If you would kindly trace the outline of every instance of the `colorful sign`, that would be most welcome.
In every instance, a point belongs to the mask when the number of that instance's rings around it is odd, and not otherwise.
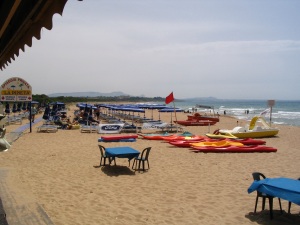
[[[268,105],[269,107],[273,107],[275,104],[275,100],[268,100]]]
[[[20,102],[24,101],[29,102],[27,101],[32,101],[32,89],[30,84],[23,79],[18,77],[13,77],[8,79],[2,84],[0,88],[1,94],[1,101],[5,101]]]
[[[120,133],[124,125],[125,124],[99,124],[99,128],[98,133]]]

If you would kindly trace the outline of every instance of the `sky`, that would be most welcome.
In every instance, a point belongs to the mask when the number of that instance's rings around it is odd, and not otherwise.
[[[81,1],[69,0],[64,9],[63,15],[54,14],[52,30],[42,29],[40,41],[34,38],[32,47],[25,46],[25,52],[20,51],[20,55],[0,73],[0,83],[12,77],[20,77],[26,80],[32,87],[33,94],[44,94],[92,91],[106,93],[120,91],[131,96],[164,97],[173,92],[176,99],[199,97],[214,97],[220,99],[255,99],[300,100],[300,0],[294,0],[142,0],[85,0]]]

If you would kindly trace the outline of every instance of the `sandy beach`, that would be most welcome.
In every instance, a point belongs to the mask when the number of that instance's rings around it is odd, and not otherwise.
[[[31,134],[27,129],[22,136],[14,142],[8,151],[0,153],[0,169],[5,181],[5,188],[2,180],[0,196],[8,196],[2,190],[9,190],[15,197],[9,199],[1,198],[7,211],[11,211],[12,204],[29,209],[40,205],[54,225],[82,225],[115,224],[124,225],[161,224],[186,225],[205,224],[209,225],[222,224],[226,225],[241,224],[245,225],[262,224],[300,224],[300,206],[293,204],[291,210],[291,214],[287,214],[288,202],[282,199],[283,214],[280,213],[277,199],[274,200],[274,219],[270,221],[269,216],[268,203],[265,210],[261,213],[261,199],[258,205],[258,212],[254,214],[256,193],[247,194],[247,190],[253,181],[252,172],[262,172],[268,177],[287,177],[297,179],[300,175],[300,150],[299,141],[300,127],[280,126],[279,136],[272,138],[264,138],[266,145],[279,149],[276,153],[195,153],[186,148],[176,148],[167,143],[160,141],[147,140],[140,138],[135,142],[122,142],[102,143],[105,147],[120,146],[130,146],[140,151],[147,147],[152,147],[150,155],[150,169],[146,172],[136,172],[129,167],[126,159],[117,159],[117,166],[111,166],[99,167],[100,154],[98,146],[98,138],[103,134],[93,133],[82,133],[78,130],[60,130],[55,133],[38,133],[36,127],[43,123],[34,124]],[[199,135],[204,135],[219,128],[226,128],[231,129],[237,125],[237,119],[221,115],[220,122],[211,127],[184,127],[184,130]],[[162,121],[170,122],[170,113],[161,114]],[[6,127],[8,133],[16,129],[19,125],[10,125]],[[7,221],[12,225],[17,219],[7,214]],[[186,118],[187,114],[177,113],[178,120]],[[74,105],[68,110],[68,115],[73,116]],[[158,119],[158,113],[154,111],[154,119]],[[246,121],[239,121],[239,124],[245,125]],[[150,111],[145,115],[150,118]],[[24,120],[23,124],[29,122]]]

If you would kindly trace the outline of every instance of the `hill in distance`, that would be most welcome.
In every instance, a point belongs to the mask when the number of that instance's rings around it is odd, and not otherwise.
[[[67,97],[110,97],[127,96],[131,96],[127,94],[122,92],[112,92],[108,93],[92,92],[71,92],[69,93],[56,93],[50,94],[47,96],[52,97],[58,97],[62,96]],[[205,101],[209,101],[209,102],[217,100],[217,98],[211,97],[194,97],[196,98],[192,98],[178,99],[176,100],[183,101],[189,101],[194,102]],[[143,95],[139,96],[142,97],[146,97]]]
[[[56,93],[50,94],[47,96],[52,97],[57,97],[61,96],[68,97],[96,97],[103,96],[108,97],[125,96],[129,96],[129,95],[122,92],[113,92],[109,93],[91,92],[73,92],[69,93]]]

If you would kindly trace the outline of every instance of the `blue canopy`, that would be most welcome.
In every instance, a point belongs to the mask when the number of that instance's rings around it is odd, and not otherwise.
[[[164,108],[158,111],[161,112],[174,112],[174,111],[178,112],[182,112],[183,110],[184,109],[177,108],[173,109],[175,108]]]
[[[168,107],[166,105],[152,104],[141,104],[140,103],[139,108],[152,109],[163,109]]]
[[[54,102],[50,103],[50,105],[65,105],[65,103],[61,102]]]
[[[136,112],[140,112],[144,113],[145,111],[146,110],[142,109],[135,107],[136,108],[132,107],[133,108],[129,107],[120,107],[119,110],[123,111]]]
[[[76,104],[77,107],[82,108],[97,109],[97,107],[93,105],[85,103],[80,103]]]

